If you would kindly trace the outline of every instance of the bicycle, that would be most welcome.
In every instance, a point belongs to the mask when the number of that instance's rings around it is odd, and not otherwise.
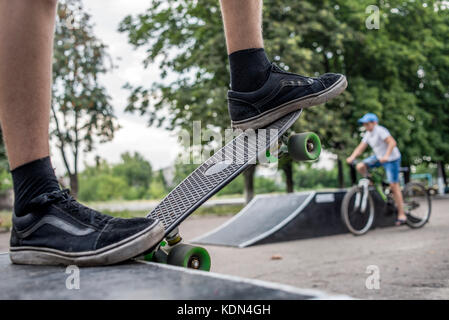
[[[397,214],[397,209],[388,184],[383,179],[383,175],[376,170],[371,170],[368,176],[359,180],[358,184],[349,189],[343,199],[341,207],[341,214],[343,222],[351,233],[355,235],[363,235],[372,227],[375,217],[375,207],[374,200],[369,191],[377,192],[387,207],[393,214]],[[409,182],[402,188],[402,192],[404,201],[404,207],[407,217],[406,224],[412,228],[421,228],[429,221],[431,212],[431,201],[430,196],[425,186],[417,182]],[[355,167],[355,162],[350,166]]]

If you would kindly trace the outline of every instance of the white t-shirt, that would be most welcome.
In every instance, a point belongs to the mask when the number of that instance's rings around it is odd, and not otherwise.
[[[391,136],[390,132],[384,127],[376,124],[374,128],[371,132],[367,130],[362,140],[362,142],[366,143],[373,149],[375,156],[379,159],[383,157],[386,153],[388,148],[388,144],[384,141],[387,137]],[[401,156],[399,149],[395,147],[392,152],[390,156],[388,161],[394,161],[400,158]]]

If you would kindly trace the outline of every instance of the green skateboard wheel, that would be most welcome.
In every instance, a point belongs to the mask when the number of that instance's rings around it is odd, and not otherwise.
[[[168,264],[201,270],[208,271],[210,270],[211,262],[210,256],[206,249],[186,244],[178,244],[170,250],[167,261]]]
[[[278,150],[271,150],[271,148],[267,150],[266,151],[266,159],[268,162],[269,163],[275,163],[279,161],[279,159],[288,154],[288,148],[286,144],[284,143],[282,138],[280,138],[278,142],[277,149]],[[273,153],[270,151],[274,151]]]
[[[276,163],[278,160],[278,158],[270,153],[270,150],[267,150],[266,153],[266,158],[269,164],[270,163]]]
[[[154,261],[154,252],[151,252],[151,253],[144,255],[144,260],[147,261]]]
[[[315,160],[319,158],[321,151],[321,143],[319,137],[315,133],[311,132],[307,132],[305,133],[295,134],[290,137],[288,141],[288,150],[290,155],[294,160],[301,161],[306,161]]]
[[[167,254],[160,250],[160,248],[157,248],[157,249],[151,252],[144,255],[144,260],[147,261],[163,263],[167,263]],[[163,247],[164,247],[167,245],[166,241],[161,241],[160,245],[158,246]]]

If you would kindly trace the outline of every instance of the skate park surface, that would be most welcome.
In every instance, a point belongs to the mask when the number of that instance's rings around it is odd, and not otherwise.
[[[432,215],[428,224],[421,229],[411,229],[405,226],[401,227],[378,228],[370,231],[366,235],[357,237],[350,234],[345,234],[260,245],[243,248],[204,245],[212,256],[212,270],[215,272],[271,281],[292,285],[297,287],[318,289],[330,293],[339,293],[362,299],[449,299],[449,198],[432,199]],[[193,217],[182,225],[182,232],[186,239],[192,239],[218,227],[230,219],[230,217]],[[368,275],[367,266],[378,266],[380,274],[380,290],[366,288],[366,282]]]
[[[331,295],[344,295],[364,299],[449,299],[449,252],[448,248],[449,238],[449,198],[434,199],[430,222],[422,229],[414,230],[404,227],[378,228],[363,236],[357,237],[346,234],[252,246],[245,248],[237,248],[205,245],[212,257],[212,271],[216,273],[278,283],[296,287],[316,289]],[[181,224],[181,232],[186,240],[193,239],[220,226],[231,218],[230,216],[221,217],[193,216]],[[380,289],[367,289],[366,281],[369,276],[367,268],[374,265],[379,269]],[[8,250],[9,233],[0,233],[0,253]],[[160,269],[149,270],[156,272]]]
[[[73,273],[73,269],[67,269],[63,267],[11,265],[8,254],[0,254],[0,299],[78,299],[139,299],[214,300],[228,299],[251,300],[280,300],[333,299],[348,299],[347,295],[331,296],[317,290],[304,290],[285,285],[235,277],[141,261],[129,262],[113,266],[85,268],[78,269],[78,281],[74,289],[75,283],[69,276]]]

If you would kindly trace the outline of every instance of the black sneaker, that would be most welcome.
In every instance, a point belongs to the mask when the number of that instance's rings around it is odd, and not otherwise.
[[[162,224],[156,220],[147,218],[121,219],[102,214],[79,203],[69,195],[68,189],[43,194],[33,199],[27,207],[28,214],[19,217],[14,214],[10,245],[10,258],[13,263],[20,264],[53,265],[70,265],[87,266],[108,265],[118,263],[142,254],[158,244],[164,236],[164,230]]]
[[[233,128],[246,129],[250,128],[255,129],[264,127],[289,113],[299,109],[317,105],[324,103],[342,93],[347,86],[347,81],[345,76],[340,74],[327,73],[316,78],[307,77],[287,72],[281,69],[273,63],[269,77],[265,84],[258,90],[251,92],[244,92],[228,91],[228,106]]]

